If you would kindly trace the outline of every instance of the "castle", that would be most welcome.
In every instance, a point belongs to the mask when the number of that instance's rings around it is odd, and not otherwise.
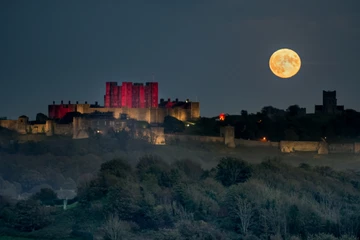
[[[179,101],[177,98],[175,101],[160,99],[160,104],[158,100],[158,82],[148,82],[144,85],[140,83],[123,82],[121,86],[118,86],[116,82],[106,82],[106,91],[104,97],[104,106],[100,106],[96,101],[95,104],[89,104],[86,102],[83,104],[67,102],[67,104],[62,101],[59,105],[54,103],[48,106],[48,115],[50,119],[62,119],[67,113],[74,112],[78,112],[82,114],[88,114],[96,112],[106,113],[109,112],[113,113],[114,119],[134,119],[140,121],[145,121],[151,124],[162,124],[165,116],[171,116],[183,121],[190,121],[200,117],[200,109],[199,102],[192,102],[188,99],[185,101]]]
[[[158,82],[137,83],[124,82],[119,87],[116,82],[106,82],[106,89],[104,97],[104,106],[100,106],[96,101],[95,104],[81,103],[76,102],[75,104],[69,102],[65,104],[62,100],[59,105],[54,102],[48,106],[48,115],[49,119],[41,123],[34,121],[29,121],[28,117],[24,116],[20,116],[17,120],[0,119],[0,126],[16,131],[21,134],[34,134],[43,133],[47,135],[73,135],[74,138],[85,138],[84,131],[89,128],[99,131],[104,131],[110,128],[117,130],[123,129],[128,125],[130,120],[146,122],[152,126],[151,133],[159,133],[161,126],[166,116],[171,116],[182,121],[189,121],[198,119],[200,116],[200,106],[199,102],[192,102],[188,99],[184,101],[180,101],[177,99],[174,101],[162,99],[158,100]],[[61,119],[72,113],[79,113],[82,115],[71,118],[70,123],[61,123]]]

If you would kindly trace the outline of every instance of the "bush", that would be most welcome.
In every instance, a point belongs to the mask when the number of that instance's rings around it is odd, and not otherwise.
[[[37,200],[38,200],[44,205],[54,205],[57,199],[57,195],[52,189],[46,188],[42,188],[40,191],[32,196],[32,199]]]

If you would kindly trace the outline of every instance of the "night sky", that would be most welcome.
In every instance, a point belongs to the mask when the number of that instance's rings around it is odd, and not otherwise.
[[[201,102],[201,116],[214,116],[220,113],[239,114],[242,109],[257,113],[264,105],[285,108],[294,103],[307,108],[307,112],[314,112],[314,104],[322,104],[322,90],[337,90],[338,104],[360,111],[359,93],[360,89],[360,0],[176,0],[130,0],[126,1],[94,0],[0,0],[0,115],[13,119],[25,113],[33,120],[38,112],[47,113],[47,107],[53,100],[98,102],[102,104],[106,81],[121,81],[143,82],[155,80],[159,82],[159,97],[197,100]],[[267,61],[274,50],[284,47],[291,48],[300,55],[303,65],[299,73],[291,79],[279,79],[270,72]]]

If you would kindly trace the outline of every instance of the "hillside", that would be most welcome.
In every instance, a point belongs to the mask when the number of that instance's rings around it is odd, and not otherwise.
[[[0,153],[0,194],[2,198],[0,205],[3,226],[0,235],[27,237],[38,239],[91,239],[97,236],[103,237],[109,224],[115,224],[128,239],[238,239],[242,236],[253,239],[270,237],[274,239],[288,239],[295,236],[310,239],[329,239],[327,235],[317,234],[331,234],[337,237],[344,235],[359,236],[360,221],[358,217],[360,190],[359,163],[357,155],[336,154],[320,155],[309,153],[282,154],[275,148],[249,148],[239,147],[231,149],[219,144],[189,142],[163,146],[150,145],[143,141],[130,139],[126,134],[118,134],[111,137],[94,137],[89,139],[75,140],[64,137],[56,137],[40,142],[13,143],[2,147]],[[49,208],[40,195],[34,201],[32,196],[42,189],[57,189],[78,189],[79,194],[74,204],[69,203],[69,210],[63,211],[61,201]],[[16,227],[19,216],[23,219],[44,219],[30,231]],[[251,224],[244,226],[239,213],[241,205],[246,208],[251,206],[252,216]],[[227,164],[219,164],[222,158]],[[269,218],[260,221],[260,217]],[[26,199],[19,201],[19,196]]]
[[[77,237],[83,239],[151,239],[165,240],[172,239],[198,239],[202,240],[213,239],[310,239],[355,239],[360,236],[360,219],[358,215],[360,195],[360,176],[353,172],[339,172],[327,167],[312,167],[306,164],[294,168],[277,159],[269,159],[257,164],[251,164],[235,158],[222,158],[216,167],[208,171],[203,170],[200,165],[189,160],[176,161],[171,164],[156,156],[144,155],[133,168],[126,160],[116,159],[103,163],[98,174],[79,185],[77,202],[73,204],[65,211],[59,206],[53,204],[58,200],[49,191],[34,195],[31,199],[13,202],[3,198],[0,202],[0,234],[4,235],[40,239],[73,239]]]
[[[201,165],[202,168],[208,170],[217,165],[220,158],[226,156],[240,158],[253,164],[258,163],[269,157],[276,157],[293,166],[297,166],[302,163],[306,163],[312,166],[328,166],[337,170],[349,170],[359,171],[360,163],[356,154],[340,154],[318,155],[314,153],[294,153],[288,154],[280,153],[276,148],[260,147],[238,147],[234,149],[230,149],[220,144],[189,142],[163,146],[150,145],[140,140],[134,140],[120,134],[113,137],[96,137],[88,139],[76,140],[65,137],[56,137],[50,138],[46,141],[36,142],[15,143],[0,148],[0,189],[0,193],[16,198],[22,194],[28,195],[39,191],[41,187],[50,187],[56,190],[60,188],[68,188],[75,189],[78,183],[84,178],[95,175],[103,162],[119,157],[128,161],[134,167],[142,155],[149,154],[157,155],[169,163],[183,159],[189,159]]]

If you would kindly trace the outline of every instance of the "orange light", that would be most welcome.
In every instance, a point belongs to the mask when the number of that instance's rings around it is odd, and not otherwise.
[[[219,116],[219,120],[222,121],[226,120],[225,119],[225,114],[221,113]]]
[[[261,140],[261,141],[266,142],[267,141],[266,137],[263,137]]]

